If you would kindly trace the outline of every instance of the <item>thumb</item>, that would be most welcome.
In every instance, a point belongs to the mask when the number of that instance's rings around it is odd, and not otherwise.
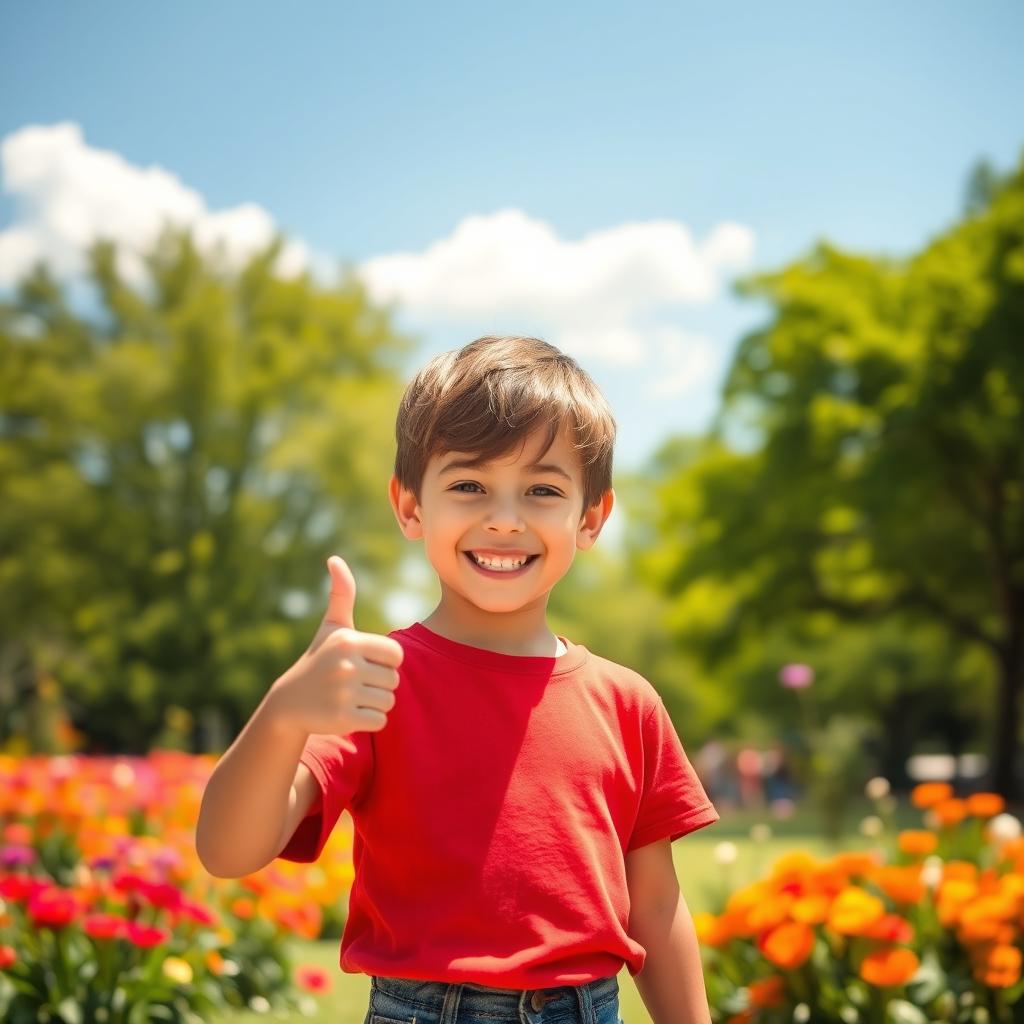
[[[326,627],[335,629],[341,627],[354,628],[353,614],[356,592],[355,578],[344,560],[339,556],[333,555],[326,561],[331,580],[331,588],[326,611],[321,624],[321,631]]]

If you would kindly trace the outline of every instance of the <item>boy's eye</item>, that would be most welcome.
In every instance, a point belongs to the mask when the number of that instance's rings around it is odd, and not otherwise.
[[[560,493],[552,488],[541,485],[532,488],[533,491],[542,491],[548,493],[540,495],[543,497],[551,496],[560,497]],[[465,491],[459,491],[460,488],[467,487],[477,487],[481,486],[473,482],[461,482],[452,486],[451,490],[461,493],[473,493]]]

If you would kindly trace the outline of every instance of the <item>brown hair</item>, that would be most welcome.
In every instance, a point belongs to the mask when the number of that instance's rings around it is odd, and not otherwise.
[[[432,358],[408,384],[397,412],[395,474],[403,487],[414,494],[418,503],[426,465],[432,456],[454,451],[475,453],[481,463],[503,458],[540,425],[548,424],[545,454],[567,421],[575,449],[580,454],[584,491],[582,511],[598,503],[612,484],[612,458],[617,425],[606,400],[589,375],[573,359],[549,343],[534,337],[486,336]]]

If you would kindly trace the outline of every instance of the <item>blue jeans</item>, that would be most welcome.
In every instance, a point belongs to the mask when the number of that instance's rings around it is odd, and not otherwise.
[[[371,976],[370,1004],[363,1024],[499,1024],[504,1021],[519,1024],[624,1024],[619,1015],[618,980],[613,976],[577,986],[569,985],[529,990],[492,988],[471,983],[450,983]]]

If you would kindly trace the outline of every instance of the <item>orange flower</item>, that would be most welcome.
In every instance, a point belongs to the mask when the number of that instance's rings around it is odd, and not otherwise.
[[[978,877],[978,867],[973,863],[968,861],[956,860],[947,861],[943,866],[943,879],[953,879],[976,882]]]
[[[720,927],[727,929],[730,938],[737,937],[752,938],[757,932],[749,926],[747,919],[748,910],[732,910],[727,908],[724,913],[719,916]]]
[[[985,917],[966,919],[962,917],[957,928],[957,937],[962,945],[969,948],[986,946],[994,944],[1012,944],[1016,937],[1016,931],[1012,925],[1002,924],[996,919]]]
[[[802,881],[804,877],[811,873],[820,866],[814,857],[805,851],[795,850],[781,855],[775,862],[771,871],[771,879],[777,883],[794,880]]]
[[[755,1015],[753,1009],[744,1009],[733,1015],[727,1019],[726,1024],[750,1024],[754,1021]]]
[[[967,810],[970,815],[982,818],[991,818],[1001,813],[1005,806],[1005,800],[998,793],[980,792],[970,795],[966,800]]]
[[[937,782],[922,783],[914,787],[911,792],[911,800],[915,807],[925,809],[952,797],[953,793],[952,787],[947,783]]]
[[[748,924],[757,931],[762,931],[782,923],[788,918],[790,908],[794,901],[794,896],[787,894],[783,894],[767,899],[757,906],[750,908],[747,917]]]
[[[904,830],[899,833],[898,840],[898,847],[902,853],[912,856],[925,856],[933,852],[938,847],[938,838],[933,832],[926,830]]]
[[[243,898],[239,898],[231,901],[231,912],[240,919],[247,920],[253,917],[255,910],[255,906],[252,900]]]
[[[830,865],[848,877],[868,875],[878,867],[879,861],[876,855],[870,852],[853,851],[839,853],[832,858]]]
[[[1008,840],[1002,843],[1000,849],[1000,854],[1001,858],[1021,861],[1024,860],[1024,835],[1015,839]],[[1017,870],[1022,870],[1019,866]]]
[[[693,913],[693,919],[699,943],[707,947],[719,948],[727,943],[732,937],[732,933],[723,917],[716,917],[713,913],[703,912]]]
[[[735,911],[746,910],[772,895],[775,890],[768,882],[758,881],[733,891],[729,896],[726,903],[727,910]]]
[[[1016,917],[1017,898],[1004,894],[996,893],[991,895],[981,896],[964,906],[959,917],[958,937],[964,945],[1005,941],[1008,935],[1012,942],[1013,928],[1007,929],[1010,923]]]
[[[862,935],[885,913],[885,906],[881,900],[859,887],[851,886],[838,895],[829,911],[828,927],[838,933],[846,935]]]
[[[964,800],[957,799],[950,799],[934,805],[931,809],[938,819],[940,828],[952,828],[961,822],[967,815],[967,806]]]
[[[926,888],[921,878],[921,869],[919,863],[907,866],[889,865],[878,868],[870,879],[894,902],[901,905],[917,905],[924,897]]]
[[[919,966],[919,959],[910,949],[889,947],[870,952],[862,961],[859,972],[862,979],[872,985],[883,987],[903,985],[915,975]]]
[[[777,974],[769,977],[749,982],[748,989],[750,1002],[753,1007],[772,1007],[780,1005],[784,1002],[784,979]]]
[[[1004,988],[1014,985],[1020,979],[1022,955],[1021,951],[1014,945],[998,944],[991,947],[979,960],[975,973],[976,979],[991,987]]]
[[[814,944],[814,934],[811,928],[799,922],[788,922],[773,928],[760,937],[757,944],[765,957],[777,966],[787,969],[795,969],[802,965],[810,955]]]

